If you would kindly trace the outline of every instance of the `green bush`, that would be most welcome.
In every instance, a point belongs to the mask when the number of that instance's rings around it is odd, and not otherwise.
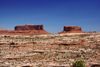
[[[73,63],[73,67],[85,67],[84,63],[83,65],[84,61],[80,60],[81,61],[75,61],[77,62]]]

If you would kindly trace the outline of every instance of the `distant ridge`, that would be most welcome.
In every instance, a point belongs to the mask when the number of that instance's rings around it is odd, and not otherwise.
[[[8,30],[6,29],[5,29],[1,27],[0,26],[0,30]]]
[[[9,32],[9,30],[7,29],[3,29],[5,28],[0,27],[0,34],[4,34]]]

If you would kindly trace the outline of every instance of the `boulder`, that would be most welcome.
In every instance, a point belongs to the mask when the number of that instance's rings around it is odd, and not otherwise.
[[[81,27],[75,26],[64,26],[64,28],[62,32],[58,32],[61,33],[86,33],[81,30]]]

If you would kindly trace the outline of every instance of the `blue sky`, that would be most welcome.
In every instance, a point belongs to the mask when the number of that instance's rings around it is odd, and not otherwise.
[[[43,24],[44,25],[44,29],[49,32],[52,33],[57,33],[62,31],[64,26],[78,26],[82,28],[82,30],[87,32],[92,31],[92,32],[95,31],[100,32],[100,0],[0,0],[0,27],[2,27],[8,29],[14,30],[14,28],[16,25],[20,25],[31,24],[39,25]]]

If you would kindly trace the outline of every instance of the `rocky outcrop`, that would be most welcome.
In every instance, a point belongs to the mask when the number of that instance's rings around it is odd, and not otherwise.
[[[81,30],[81,27],[73,26],[64,26],[64,28],[62,32],[58,32],[61,33],[86,33]]]
[[[64,26],[64,30],[62,30],[67,32],[68,31],[81,31],[81,27],[73,26]]]
[[[14,34],[18,35],[23,34],[21,35],[26,34],[51,34],[49,33],[43,29],[43,25],[24,25],[22,26],[16,26],[14,31],[9,31],[8,34]]]
[[[22,26],[17,26],[16,25],[15,30],[43,30],[43,25],[26,25]]]
[[[0,29],[0,34],[9,34],[14,35],[12,34],[18,35],[31,34],[51,34],[49,33],[43,29],[43,25],[31,25],[27,24],[29,25],[17,26],[15,26],[15,30],[3,30],[5,29],[1,30]]]

